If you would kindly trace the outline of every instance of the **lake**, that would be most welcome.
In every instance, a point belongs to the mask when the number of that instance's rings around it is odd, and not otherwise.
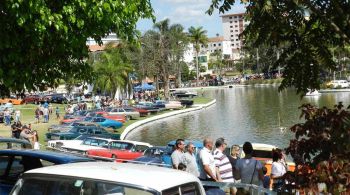
[[[285,148],[289,145],[289,141],[293,136],[289,129],[294,124],[304,122],[299,118],[301,111],[297,108],[304,103],[310,103],[321,107],[325,106],[332,107],[340,101],[346,106],[350,104],[349,96],[350,92],[324,93],[319,96],[308,96],[301,99],[294,89],[289,89],[279,92],[277,86],[247,86],[243,87],[209,89],[203,92],[205,97],[215,98],[217,103],[203,110],[160,120],[136,129],[127,136],[128,140],[142,141],[150,143],[154,145],[164,145],[170,141],[179,138],[195,140],[202,140],[207,137],[215,139],[220,137],[224,137],[229,145],[234,144],[242,144],[246,141],[257,143],[273,144],[281,148]],[[286,131],[280,130],[280,127],[286,127]]]

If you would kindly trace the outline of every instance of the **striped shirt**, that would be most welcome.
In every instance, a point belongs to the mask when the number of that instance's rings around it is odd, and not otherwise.
[[[220,151],[219,149],[215,149],[215,150],[213,153],[215,162],[215,166],[218,167],[220,175],[221,178],[223,182],[234,182],[233,174],[232,173],[232,166],[227,156]]]

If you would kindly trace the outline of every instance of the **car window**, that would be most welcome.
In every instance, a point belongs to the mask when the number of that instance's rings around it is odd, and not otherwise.
[[[108,144],[108,141],[104,140],[98,140],[98,146],[103,146]]]
[[[99,145],[98,140],[94,139],[92,139],[90,145],[93,146],[98,146]]]
[[[129,143],[117,142],[112,142],[111,144],[111,148],[113,149],[124,150],[128,150],[132,149],[133,145],[134,144]]]
[[[180,195],[180,191],[181,193],[181,195],[200,195],[200,189],[197,183],[193,182],[193,183],[184,184],[180,186],[173,187],[162,191],[162,195]]]
[[[91,145],[92,139],[88,138],[84,140],[83,144],[86,145]]]
[[[59,176],[61,177],[38,177],[26,178],[22,179],[18,181],[14,189],[14,194],[25,195],[29,193],[37,195],[76,195],[80,194],[87,195],[111,195],[113,194],[118,195],[153,195],[154,193],[142,189],[126,186],[124,185],[126,184],[110,183],[102,181],[96,181],[88,179],[79,179],[71,177]]]
[[[87,133],[87,129],[85,128],[78,128],[77,132],[81,133],[79,134],[83,134]]]
[[[138,145],[135,147],[135,151],[138,152],[143,152],[150,147],[143,145]]]

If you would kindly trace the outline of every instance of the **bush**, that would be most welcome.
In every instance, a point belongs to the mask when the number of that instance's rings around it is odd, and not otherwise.
[[[305,104],[300,107],[302,113],[301,117],[306,121],[295,125],[289,129],[295,134],[295,138],[291,140],[288,148],[286,149],[286,153],[291,155],[296,165],[295,172],[290,176],[289,181],[296,184],[292,186],[287,186],[287,188],[310,189],[316,194],[322,192],[325,194],[347,194],[350,190],[350,131],[350,113],[347,109],[343,109],[343,105],[340,103],[333,109],[329,109],[325,107],[319,108],[309,104]],[[320,186],[324,186],[322,190],[319,189]]]

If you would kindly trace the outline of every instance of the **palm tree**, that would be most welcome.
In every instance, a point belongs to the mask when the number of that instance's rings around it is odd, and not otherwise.
[[[96,86],[100,88],[110,92],[112,97],[115,92],[119,89],[124,91],[128,88],[129,82],[129,73],[133,72],[133,67],[123,55],[122,47],[116,48],[107,47],[106,51],[100,55],[100,60],[96,63],[94,67],[96,75],[96,80],[95,82]]]
[[[207,34],[206,36],[207,31],[202,29],[204,28],[202,27],[198,27],[196,28],[192,26],[189,29],[189,34],[190,42],[193,43],[194,47],[196,51],[196,69],[197,87],[199,84],[199,66],[198,57],[200,50],[200,46],[202,45],[206,45],[208,41]]]

